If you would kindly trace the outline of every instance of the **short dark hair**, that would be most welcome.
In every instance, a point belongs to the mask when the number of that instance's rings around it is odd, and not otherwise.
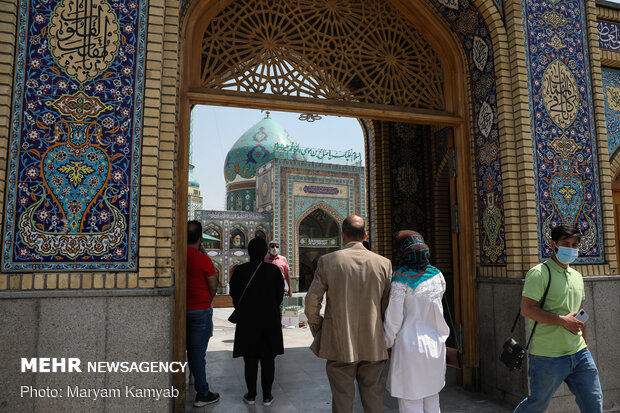
[[[551,236],[552,240],[555,242],[565,239],[575,237],[579,240],[581,239],[582,235],[581,231],[575,225],[562,224],[552,229]]]
[[[188,244],[194,244],[199,240],[202,238],[202,225],[200,221],[194,220],[189,220],[188,223],[187,231],[188,235]]]
[[[365,235],[365,229],[363,219],[361,225],[356,225],[351,222],[352,221],[350,216],[343,221],[342,228],[342,233],[346,235],[349,239],[356,240],[362,240]]]

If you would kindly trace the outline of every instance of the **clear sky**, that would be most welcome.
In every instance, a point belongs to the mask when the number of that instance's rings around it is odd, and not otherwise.
[[[265,117],[265,113],[259,110],[209,106],[196,106],[193,111],[193,154],[194,174],[200,185],[200,190],[203,197],[203,209],[225,210],[225,197],[224,162],[228,151],[242,134]],[[282,125],[300,146],[345,151],[350,149],[361,154],[364,163],[364,141],[362,129],[357,119],[333,116],[323,116],[321,120],[313,122],[299,121],[299,113],[270,111],[270,117]]]

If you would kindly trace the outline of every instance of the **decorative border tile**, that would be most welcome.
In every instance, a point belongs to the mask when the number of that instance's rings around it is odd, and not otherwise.
[[[436,5],[460,40],[468,59],[472,93],[477,184],[480,255],[480,266],[505,265],[507,261],[505,245],[505,218],[503,200],[503,184],[502,180],[497,103],[496,96],[496,82],[492,39],[483,17],[469,0],[432,0]]]
[[[615,70],[606,68],[602,68],[602,76],[605,106],[605,114],[607,130],[608,145],[611,160],[620,145],[620,70]]]

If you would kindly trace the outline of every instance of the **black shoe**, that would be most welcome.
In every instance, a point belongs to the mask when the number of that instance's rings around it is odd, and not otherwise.
[[[246,404],[253,405],[255,404],[255,396],[249,396],[249,393],[247,393],[243,396],[243,400]]]
[[[274,397],[272,396],[268,396],[270,397],[265,397],[263,398],[263,402],[264,406],[268,406],[272,404],[274,400]]]
[[[197,394],[195,400],[193,404],[194,407],[201,407],[218,402],[220,398],[220,396],[218,393],[214,393],[210,391],[209,392],[206,396],[200,393]]]

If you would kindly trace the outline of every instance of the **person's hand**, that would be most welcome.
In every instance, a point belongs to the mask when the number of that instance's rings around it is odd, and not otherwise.
[[[561,325],[566,329],[575,335],[579,333],[585,326],[585,324],[574,317],[578,312],[573,312],[564,316],[560,316],[561,321],[562,319]]]
[[[292,297],[292,293],[293,294],[291,290],[290,289],[286,292],[285,293],[289,298]]]

